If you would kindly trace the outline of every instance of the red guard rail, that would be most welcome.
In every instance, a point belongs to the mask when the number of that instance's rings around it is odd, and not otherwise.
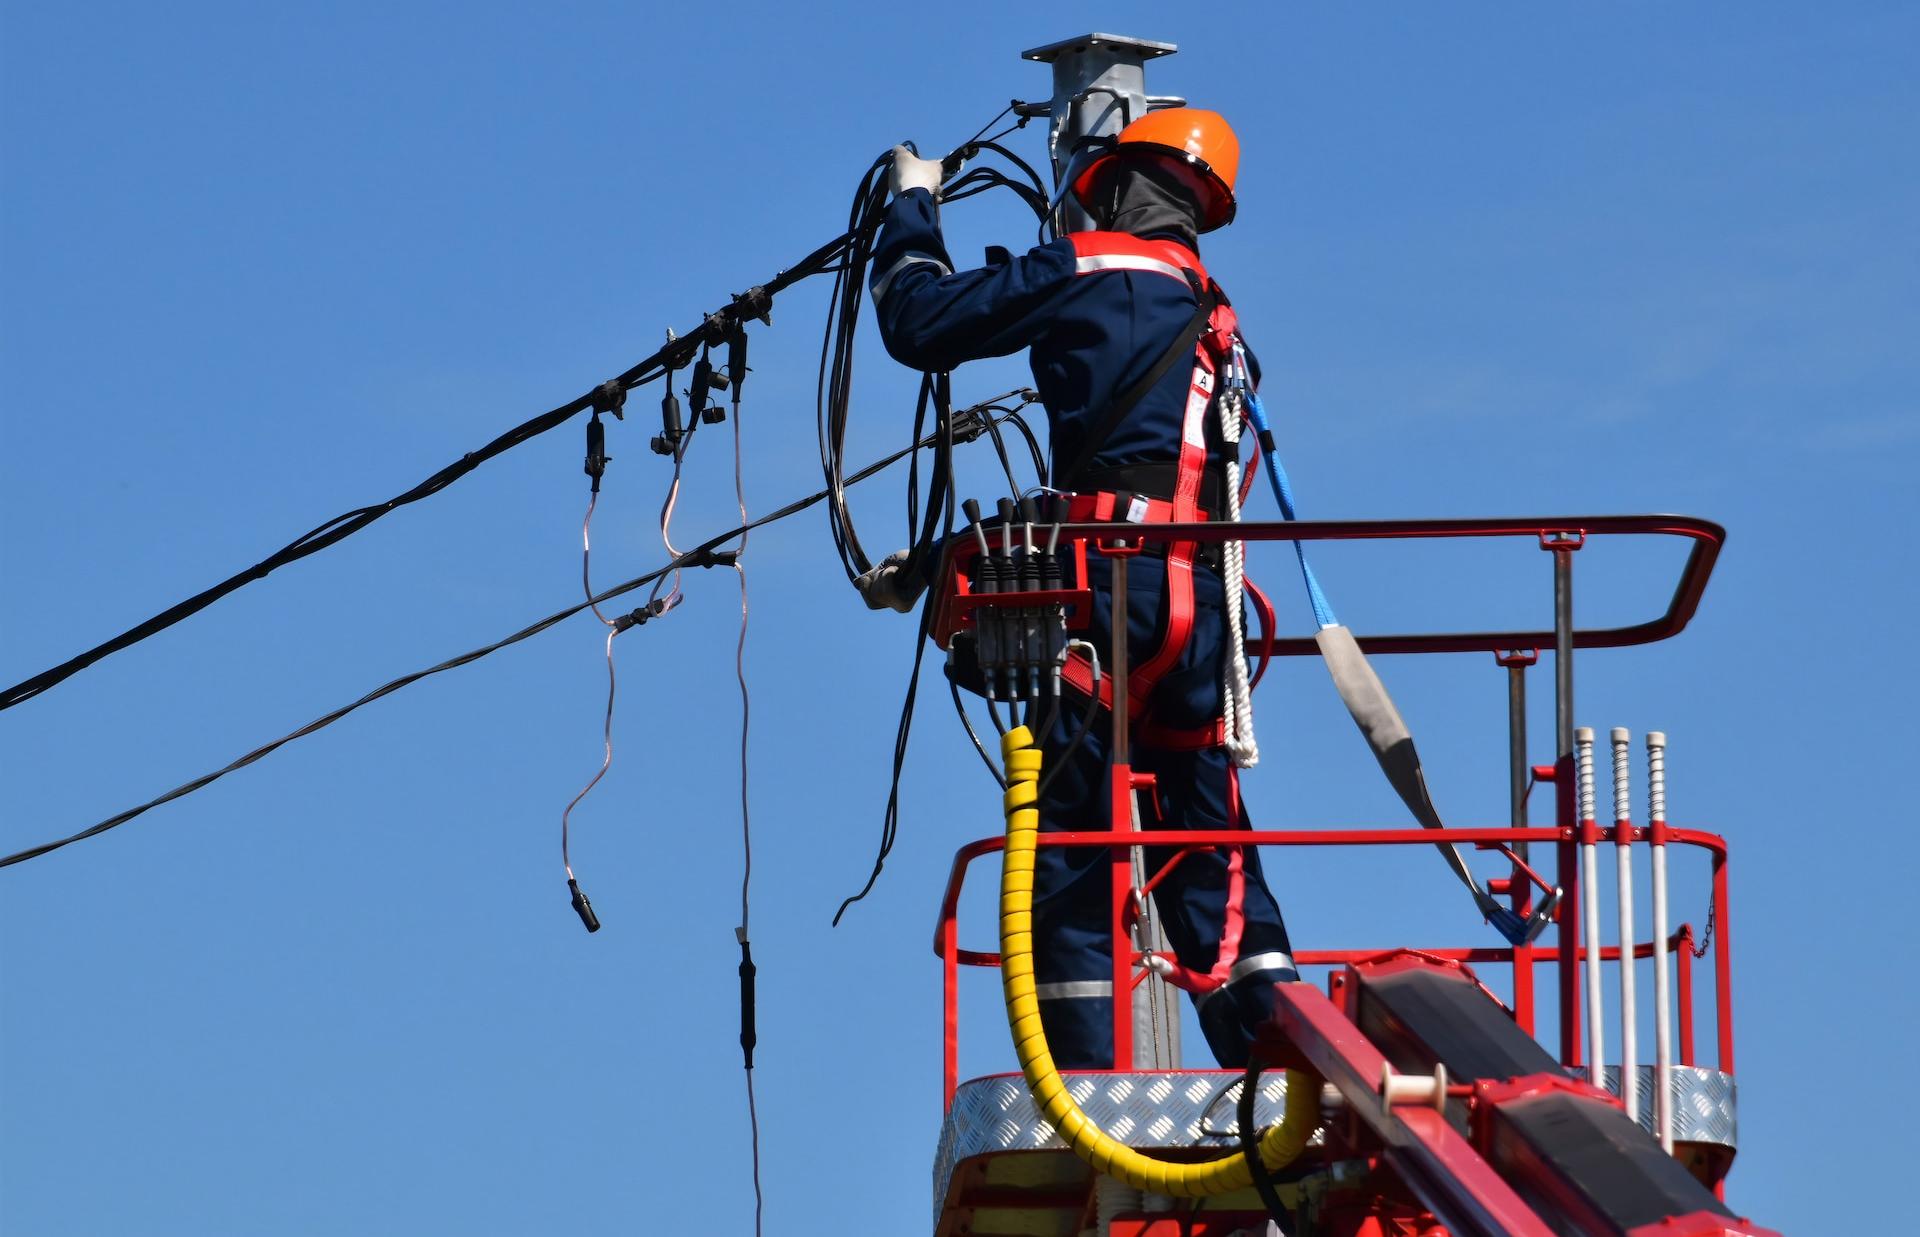
[[[1560,636],[1569,650],[1634,646],[1671,638],[1687,627],[1697,610],[1726,534],[1717,522],[1677,514],[1407,520],[1065,525],[1060,535],[1075,545],[1149,541],[1221,542],[1525,538],[1554,553],[1558,634],[1554,629],[1356,636],[1367,653],[1489,652],[1516,676]],[[1279,846],[1430,845],[1442,840],[1478,845],[1551,843],[1559,856],[1556,882],[1565,893],[1553,919],[1559,933],[1553,947],[1442,949],[1425,951],[1461,961],[1510,965],[1514,973],[1514,1016],[1530,1034],[1534,1031],[1534,968],[1550,964],[1558,967],[1561,1060],[1580,1065],[1581,986],[1578,972],[1588,953],[1580,941],[1578,841],[1572,756],[1571,656],[1557,672],[1558,764],[1533,767],[1533,780],[1554,784],[1557,827],[1526,827],[1522,730],[1514,730],[1515,824],[1508,828],[1290,831],[1133,831],[1117,816],[1112,832],[1042,833],[1041,846],[1107,846],[1113,850],[1114,888],[1122,888],[1133,845],[1188,847],[1246,844]],[[1646,621],[1621,627],[1581,629],[1572,624],[1571,558],[1591,537],[1671,536],[1691,544],[1665,612]],[[943,900],[935,946],[945,969],[944,1083],[948,1103],[957,1084],[957,974],[959,965],[998,966],[998,954],[959,948],[956,904],[970,861],[1002,847],[1001,839],[987,839],[960,850]],[[1665,828],[1665,841],[1706,849],[1712,855],[1712,892],[1718,1068],[1733,1072],[1730,960],[1725,842],[1708,832]],[[1683,924],[1670,941],[1675,960],[1680,1064],[1693,1064],[1693,940],[1691,927]],[[1268,636],[1247,640],[1249,655],[1318,655],[1313,638]],[[1131,1001],[1114,1000],[1116,1066],[1130,1065]],[[1375,955],[1379,950],[1336,949],[1297,952],[1301,965],[1338,964]],[[1512,897],[1519,912],[1529,896],[1517,865],[1513,879],[1489,884]],[[1117,944],[1127,942],[1126,899],[1114,898],[1112,937]],[[1138,980],[1124,950],[1115,958],[1115,992]],[[963,578],[957,576],[952,608],[958,616],[974,608]],[[1032,604],[1052,598],[1001,595],[1000,604]],[[1601,961],[1620,963],[1620,946],[1601,948]],[[1653,945],[1636,941],[1629,953],[1636,958],[1650,956]],[[1634,842],[1647,841],[1645,828],[1634,830]],[[1604,827],[1595,838],[1615,836]]]
[[[1690,550],[1666,610],[1654,619],[1625,626],[1574,631],[1574,648],[1615,648],[1655,642],[1677,635],[1693,618],[1726,536],[1723,526],[1695,516],[1637,515],[1352,521],[1311,521],[1122,525],[1127,540],[1216,542],[1225,541],[1419,540],[1524,537],[1542,541],[1554,537],[1674,536],[1691,542]],[[1500,652],[1513,649],[1553,647],[1554,633],[1550,630],[1369,635],[1356,637],[1367,653]],[[1286,637],[1274,639],[1270,651],[1285,656],[1319,655],[1312,638]],[[1113,524],[1063,525],[1061,537],[1111,540],[1117,535]],[[1249,638],[1248,652],[1258,654],[1262,642]]]
[[[1131,871],[1131,848],[1137,846],[1186,848],[1243,845],[1290,847],[1381,846],[1433,846],[1438,840],[1470,845],[1573,842],[1575,831],[1551,827],[1507,828],[1392,829],[1262,830],[1162,830],[1041,833],[1039,846],[1109,847],[1116,871]],[[1004,849],[1004,838],[984,838],[957,851],[941,904],[933,947],[943,966],[943,1104],[950,1106],[958,1083],[958,967],[999,967],[997,951],[966,949],[959,944],[958,908],[968,869],[974,860]],[[1711,901],[1717,1069],[1734,1072],[1730,926],[1726,842],[1714,833],[1668,826],[1664,833],[1668,844],[1700,848],[1711,854]],[[1522,982],[1515,956],[1531,967],[1562,964],[1558,953],[1536,947],[1425,948],[1420,952],[1474,964],[1514,967],[1515,1019],[1530,1035],[1536,1033],[1532,982]],[[1676,1053],[1679,1065],[1695,1065],[1693,929],[1684,922],[1668,940],[1675,967]],[[1297,965],[1337,965],[1380,956],[1387,948],[1296,950]],[[1127,944],[1127,906],[1121,905],[1114,913],[1114,940]],[[1116,1047],[1121,1045],[1127,1000],[1115,999]],[[1578,967],[1558,974],[1559,985],[1579,991]],[[1620,946],[1602,946],[1601,963],[1620,963]],[[1636,941],[1632,951],[1635,959],[1651,958],[1654,943]],[[1137,952],[1125,945],[1137,981],[1146,974]],[[1449,878],[1436,877],[1435,887],[1444,896],[1457,893]],[[1636,828],[1635,842],[1648,841],[1649,829]],[[1585,947],[1574,950],[1577,963],[1585,962]],[[1569,928],[1562,913],[1555,918],[1563,932]]]

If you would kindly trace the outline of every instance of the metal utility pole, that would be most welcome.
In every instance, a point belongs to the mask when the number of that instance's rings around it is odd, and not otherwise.
[[[1145,93],[1145,61],[1176,53],[1175,44],[1093,32],[1022,52],[1022,58],[1052,66],[1053,94],[1045,112],[1035,107],[1031,115],[1050,115],[1049,148],[1057,188],[1064,183],[1069,163],[1085,139],[1115,136],[1126,124],[1157,108],[1183,106],[1186,100],[1176,96],[1152,96]],[[1061,204],[1058,221],[1061,232],[1091,229],[1092,221],[1069,195]]]
[[[1177,52],[1175,44],[1093,32],[1022,52],[1023,59],[1051,65],[1054,91],[1048,105],[1022,108],[1022,114],[1050,116],[1048,141],[1057,192],[1065,182],[1076,153],[1086,139],[1115,136],[1126,124],[1154,109],[1185,105],[1181,97],[1147,95],[1144,68],[1146,61]],[[1150,975],[1132,990],[1133,1063],[1136,1068],[1163,1070],[1180,1068],[1180,993],[1158,976]],[[1159,953],[1172,955],[1150,895],[1139,925],[1143,944]],[[1070,195],[1062,195],[1055,222],[1060,232],[1092,229],[1093,221]],[[1120,646],[1115,652],[1115,715],[1126,718],[1124,621],[1115,627]],[[1125,598],[1124,559],[1115,559],[1115,598]],[[1127,759],[1123,720],[1114,758],[1124,763]],[[1142,880],[1140,850],[1136,847],[1136,885]],[[1135,803],[1135,825],[1138,829],[1138,807]]]

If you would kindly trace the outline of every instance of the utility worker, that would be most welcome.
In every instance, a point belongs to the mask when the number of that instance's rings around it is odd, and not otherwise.
[[[1208,408],[1215,375],[1229,372],[1232,312],[1198,260],[1198,237],[1232,221],[1239,142],[1222,117],[1208,110],[1179,108],[1153,112],[1131,124],[1072,180],[1071,190],[1102,230],[1076,233],[975,270],[957,271],[942,240],[937,205],[941,165],[896,148],[890,204],[875,248],[871,289],[885,346],[896,361],[929,372],[1028,347],[1034,383],[1048,412],[1054,488],[1073,492],[1073,520],[1189,521],[1222,515],[1227,448]],[[1160,543],[1128,561],[1132,766],[1156,782],[1136,803],[1145,827],[1216,829],[1247,826],[1235,767],[1221,743],[1222,685],[1229,658],[1219,547]],[[1177,961],[1174,980],[1193,994],[1208,1043],[1222,1066],[1244,1066],[1253,1033],[1271,1012],[1271,985],[1297,977],[1283,920],[1252,848],[1189,854],[1157,885],[1154,896]],[[1034,898],[1036,983],[1050,1052],[1064,1068],[1111,1068],[1110,855],[1094,848],[1041,847]],[[1042,830],[1101,829],[1108,819],[1108,725],[1098,720],[1069,753],[1079,711],[1068,706],[1042,741],[1051,780],[1040,802]],[[909,609],[923,582],[901,579],[892,559],[862,581],[869,606]],[[1093,645],[1111,649],[1111,563],[1089,553]],[[1173,856],[1148,851],[1149,873]],[[1089,690],[1084,665],[1068,682]]]

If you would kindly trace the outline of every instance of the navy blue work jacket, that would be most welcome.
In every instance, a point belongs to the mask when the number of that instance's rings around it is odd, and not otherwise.
[[[1194,314],[1197,299],[1186,280],[1136,271],[1083,269],[1070,238],[1065,237],[995,265],[957,272],[942,238],[936,206],[927,190],[913,189],[897,196],[887,210],[871,266],[871,288],[884,344],[894,360],[923,371],[948,371],[967,361],[1029,349],[1034,384],[1049,415],[1051,451],[1058,466],[1077,457],[1082,439],[1112,399],[1153,366]],[[1089,461],[1089,468],[1176,461],[1179,454],[1181,422],[1194,367],[1177,362],[1111,433]],[[1209,459],[1218,460],[1218,427],[1208,424]]]

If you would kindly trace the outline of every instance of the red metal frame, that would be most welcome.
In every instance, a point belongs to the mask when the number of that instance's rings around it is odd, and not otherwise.
[[[1684,630],[1695,614],[1726,536],[1724,527],[1710,520],[1678,515],[1609,515],[1594,516],[1356,521],[1301,521],[1122,525],[1119,534],[1113,524],[1063,525],[1061,539],[1100,541],[1118,535],[1133,541],[1289,541],[1466,539],[1524,537],[1540,544],[1542,538],[1568,537],[1567,548],[1577,548],[1590,538],[1626,536],[1675,536],[1692,543],[1666,611],[1652,620],[1620,627],[1575,630],[1575,649],[1626,647],[1669,639]],[[1519,648],[1552,648],[1555,639],[1552,630],[1529,631],[1392,634],[1357,637],[1367,653],[1509,652]],[[1319,648],[1311,637],[1274,639],[1271,651],[1284,656],[1318,656]],[[973,550],[955,537],[956,555]],[[1248,639],[1248,653],[1258,653],[1260,642]]]
[[[1372,1198],[1348,1219],[1387,1222],[1386,1208],[1409,1207],[1415,1231],[1445,1212],[1472,1230],[1544,1235],[1547,1229],[1461,1133],[1431,1106],[1389,1103],[1377,1093],[1386,1062],[1338,1005],[1362,970],[1407,966],[1505,965],[1512,977],[1513,1018],[1530,1036],[1536,1033],[1536,967],[1554,965],[1562,1063],[1581,1064],[1582,964],[1591,956],[1617,967],[1654,956],[1653,941],[1606,946],[1580,940],[1582,883],[1577,846],[1602,840],[1596,823],[1577,819],[1574,758],[1564,753],[1554,765],[1534,766],[1532,783],[1554,784],[1555,826],[1528,827],[1522,794],[1513,824],[1501,828],[1260,830],[1133,828],[1133,803],[1153,779],[1117,762],[1110,771],[1105,805],[1108,829],[1040,834],[1038,846],[1107,848],[1111,878],[1112,1024],[1115,1072],[1132,1069],[1132,988],[1148,974],[1129,937],[1139,908],[1132,860],[1137,848],[1164,847],[1172,856],[1142,881],[1149,890],[1195,850],[1223,847],[1431,846],[1444,841],[1504,852],[1510,873],[1487,884],[1524,916],[1544,882],[1523,857],[1530,842],[1552,845],[1561,891],[1552,946],[1392,949],[1339,948],[1295,951],[1299,966],[1333,965],[1328,997],[1303,984],[1276,986],[1276,1019],[1263,1030],[1257,1053],[1277,1065],[1302,1065],[1338,1086],[1350,1106],[1345,1141],[1371,1128],[1368,1154],[1393,1167],[1400,1189]],[[1088,551],[1137,555],[1145,542],[1291,541],[1522,537],[1555,555],[1557,612],[1572,649],[1624,647],[1666,639],[1685,629],[1695,613],[1726,533],[1715,523],[1690,517],[1647,515],[1465,520],[1065,525],[1060,529],[1083,582]],[[1593,536],[1674,535],[1692,543],[1666,611],[1654,619],[1621,628],[1572,629],[1566,592],[1572,557]],[[1731,1074],[1734,1064],[1727,845],[1718,835],[1656,822],[1612,831],[1629,846],[1657,842],[1709,852],[1715,940],[1712,981],[1718,1068]],[[961,948],[957,911],[968,869],[976,859],[1003,849],[1003,838],[973,841],[957,853],[943,896],[933,945],[943,969],[943,1101],[950,1109],[958,1084],[959,967],[998,967],[998,953]],[[974,595],[967,566],[976,544],[956,538],[935,619],[942,641],[983,606],[1066,606],[1076,627],[1090,617],[1092,595],[1083,589]],[[1530,666],[1557,637],[1553,630],[1358,636],[1368,653],[1492,652],[1501,667]],[[1679,1065],[1695,1065],[1693,928],[1683,922],[1666,944],[1674,957]],[[1446,1091],[1472,1101],[1483,1114],[1530,1088],[1557,1087],[1618,1102],[1571,1078],[1544,1075]],[[1246,642],[1251,655],[1318,655],[1311,638],[1276,638],[1271,630]],[[1683,1219],[1676,1237],[1762,1230],[1727,1227],[1705,1214]],[[1140,1215],[1131,1232],[1158,1235],[1162,1218]],[[1450,882],[1435,876],[1435,898],[1457,896]],[[1568,745],[1569,712],[1562,711],[1560,742]]]
[[[1432,846],[1438,838],[1463,844],[1566,843],[1574,834],[1569,830],[1550,827],[1451,828],[1442,833],[1418,828],[1290,830],[1162,830],[1042,833],[1038,845],[1110,848],[1114,891],[1113,940],[1126,943],[1130,926],[1133,847],[1169,847],[1178,853],[1186,848],[1243,845],[1287,847]],[[967,873],[973,861],[1004,849],[1003,837],[971,842],[957,852],[941,902],[933,946],[943,969],[943,1105],[950,1105],[958,1084],[958,975],[960,966],[998,967],[999,953],[960,947],[957,912]],[[1717,1037],[1715,1065],[1732,1074],[1734,1055],[1726,841],[1714,833],[1668,825],[1667,844],[1705,849],[1711,856],[1715,913],[1713,994]],[[1579,1001],[1586,947],[1576,942],[1570,952],[1511,947],[1421,948],[1417,951],[1438,959],[1484,965],[1556,966],[1560,999]],[[1682,924],[1669,941],[1676,968],[1675,1001],[1678,1011],[1677,1064],[1694,1065],[1692,926]],[[1302,966],[1355,964],[1399,951],[1382,947],[1295,951],[1295,961]],[[1114,1000],[1115,1070],[1130,1069],[1131,1001]],[[1134,981],[1137,953],[1129,947],[1114,950],[1114,992],[1125,993]],[[1536,1014],[1530,985],[1516,983],[1514,1016],[1522,1028],[1533,1034]],[[1578,928],[1571,886],[1554,920],[1562,932]],[[1652,958],[1653,941],[1636,941],[1631,952],[1635,959]],[[1619,964],[1621,948],[1605,945],[1598,951],[1601,962]],[[1453,894],[1451,883],[1435,878],[1436,899]],[[1636,840],[1645,840],[1647,829],[1635,829]],[[1116,776],[1115,796],[1125,795]]]

